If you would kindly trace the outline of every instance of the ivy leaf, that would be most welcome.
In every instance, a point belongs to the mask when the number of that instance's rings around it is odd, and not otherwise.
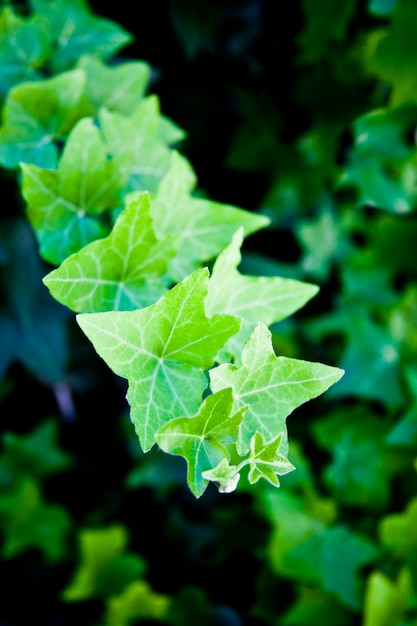
[[[217,258],[212,271],[206,303],[206,310],[209,315],[216,313],[225,313],[243,318],[242,330],[231,339],[226,347],[235,358],[240,354],[241,348],[250,335],[259,320],[268,326],[283,319],[301,307],[318,292],[318,287],[300,281],[277,277],[266,277],[248,276],[240,274],[236,268],[241,261],[240,248],[242,244],[244,234],[242,226],[234,235],[232,241]]]
[[[236,488],[240,478],[239,466],[229,464],[228,458],[223,458],[215,468],[203,471],[201,475],[205,479],[214,483],[217,487],[220,493],[232,493]]]
[[[339,182],[340,187],[353,186],[357,189],[358,203],[364,205],[368,204],[396,214],[407,213],[415,209],[417,201],[415,183],[416,158],[414,148],[407,143],[407,136],[417,125],[417,107],[414,103],[393,109],[373,111],[357,119],[353,124],[354,143],[344,172]]]
[[[139,576],[144,574],[146,565],[142,558],[135,554],[127,553],[128,534],[124,526],[116,525],[107,527],[81,530],[78,536],[80,557],[80,563],[69,584],[63,591],[63,600],[70,602],[83,600],[96,597],[104,597],[120,593]]]
[[[129,626],[136,621],[141,621],[147,618],[151,620],[158,620],[162,621],[166,619],[171,604],[171,600],[168,596],[155,592],[147,582],[143,580],[138,580],[131,583],[121,594],[112,597],[108,599],[107,605],[105,626]]]
[[[37,483],[26,477],[13,486],[12,490],[3,492],[0,501],[0,525],[3,531],[4,537],[2,552],[5,558],[10,558],[26,550],[33,548],[39,549],[46,558],[52,562],[60,560],[64,557],[67,546],[67,539],[71,524],[68,514],[62,507],[45,503]]]
[[[124,46],[132,41],[132,36],[119,25],[110,20],[95,16],[90,10],[85,0],[30,0],[33,10],[44,17],[48,23],[51,32],[54,36],[56,47],[52,61],[52,69],[54,73],[62,72],[70,68],[83,55],[91,52],[100,57],[105,59],[111,56]]]
[[[0,130],[0,164],[7,168],[16,168],[21,161],[47,168],[55,168],[58,158],[58,149],[55,142],[64,140],[78,120],[92,113],[91,106],[85,97],[86,77],[82,70],[75,70],[42,81],[23,83],[14,87],[9,93],[2,112],[2,126]]]
[[[136,110],[146,91],[149,82],[151,71],[150,65],[142,61],[129,61],[110,67],[97,57],[92,55],[86,55],[79,60],[77,67],[85,71],[87,78],[87,96],[97,113],[101,108],[125,115],[130,115]]]
[[[135,311],[79,314],[77,319],[82,329],[112,370],[129,380],[128,400],[131,407],[131,416],[144,451],[150,450],[154,443],[154,434],[165,422],[175,417],[190,416],[196,413],[201,402],[201,396],[207,384],[204,370],[212,366],[217,352],[232,335],[239,330],[240,320],[224,315],[206,316],[204,304],[208,286],[208,270],[204,268],[192,274],[161,297],[158,302],[144,309]]]
[[[238,449],[243,453],[249,449],[251,438],[258,431],[268,443],[283,432],[282,453],[287,454],[287,440],[285,420],[295,408],[324,392],[331,385],[338,381],[344,372],[340,369],[317,363],[276,356],[273,349],[270,330],[260,321],[242,350],[242,367],[239,368],[232,364],[222,364],[210,371],[211,388],[214,392],[227,387],[232,387],[237,409],[248,404],[248,408],[241,426]]]
[[[124,175],[113,162],[108,159],[105,146],[98,129],[89,117],[78,122],[67,142],[57,171],[42,169],[34,165],[22,163],[21,167],[23,172],[22,193],[28,205],[27,210],[28,216],[40,242],[40,251],[43,258],[53,264],[58,265],[67,257],[92,241],[107,234],[109,227],[97,219],[101,213],[118,205],[120,201],[119,195],[124,185]]]
[[[11,7],[3,7],[0,16],[0,94],[4,98],[12,87],[16,84],[41,78],[40,71],[46,62],[51,52],[51,35],[44,21],[36,15],[26,18],[22,18],[13,11]]]
[[[116,165],[125,171],[127,182],[126,191],[147,191],[154,193],[168,168],[170,159],[170,151],[162,137],[162,124],[159,107],[159,102],[156,96],[150,96],[144,100],[129,117],[120,114],[103,110],[99,116],[101,128],[106,141],[108,151]]]
[[[375,52],[369,60],[367,65],[370,70],[392,86],[392,91],[390,102],[392,106],[414,101],[417,87],[417,81],[415,73],[415,65],[417,61],[417,47],[413,25],[417,17],[417,10],[414,2],[407,0],[397,0],[393,9],[392,22],[389,29],[381,39]]]
[[[110,235],[106,238],[92,242],[65,260],[58,269],[54,270],[43,279],[55,299],[77,312],[95,312],[117,310],[129,310],[150,306],[168,290],[169,280],[166,274],[168,262],[175,253],[175,245],[172,237],[167,237],[160,241],[156,238],[150,213],[150,201],[148,193],[142,193],[129,203],[117,219]]]
[[[251,439],[250,448],[249,463],[250,469],[248,479],[251,484],[255,484],[260,478],[264,478],[273,485],[278,487],[280,483],[277,475],[284,475],[294,470],[295,468],[284,455],[280,454],[279,451],[283,437],[282,433],[269,443],[265,444],[261,435],[258,431]]]
[[[226,444],[233,444],[237,439],[239,426],[241,422],[245,411],[245,407],[233,414],[233,399],[231,389],[225,389],[206,398],[197,414],[193,417],[188,417],[171,420],[159,429],[155,436],[158,445],[166,452],[182,456],[186,459],[188,468],[187,478],[191,491],[196,497],[200,497],[204,492],[209,481],[203,478],[202,473],[215,467],[224,459],[231,459]]]
[[[42,423],[30,433],[22,436],[11,432],[5,432],[2,438],[3,444],[3,459],[8,465],[12,465],[18,472],[22,471],[33,476],[45,477],[67,469],[72,463],[71,457],[57,446],[58,427],[56,421],[47,420]]]
[[[228,244],[239,226],[243,226],[245,236],[268,225],[269,219],[232,206],[200,198],[193,197],[191,193],[196,181],[195,176],[186,160],[173,150],[169,170],[160,183],[153,208],[153,216],[159,235],[175,234],[180,237],[180,246],[177,254],[170,267],[170,273],[176,280],[180,280],[195,269],[202,262],[208,261],[220,253]],[[176,210],[178,206],[182,207],[180,213]]]

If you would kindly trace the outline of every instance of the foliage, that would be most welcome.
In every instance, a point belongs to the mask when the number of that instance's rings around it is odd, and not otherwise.
[[[0,10],[0,160],[4,196],[0,229],[1,309],[0,401],[3,419],[0,465],[0,528],[4,593],[0,621],[12,625],[29,621],[126,626],[138,623],[269,625],[301,626],[314,623],[374,626],[417,625],[416,512],[417,463],[416,206],[416,110],[414,25],[417,9],[410,0],[334,3],[302,0],[290,6],[285,24],[274,20],[268,3],[229,0],[199,8],[179,0],[143,7],[143,27],[131,36],[135,7],[88,5],[85,0],[31,0],[26,4],[8,1]],[[16,590],[27,596],[17,605]]]

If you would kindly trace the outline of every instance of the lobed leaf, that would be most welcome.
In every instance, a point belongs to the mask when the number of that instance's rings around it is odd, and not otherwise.
[[[260,321],[242,350],[242,368],[231,364],[222,364],[210,371],[211,388],[215,392],[228,387],[233,389],[236,409],[248,405],[248,409],[242,423],[238,447],[241,453],[248,451],[253,434],[259,432],[267,443],[283,432],[282,453],[287,455],[287,440],[285,420],[293,410],[305,402],[319,395],[340,379],[343,373],[340,369],[317,363],[276,356],[273,349],[270,330]]]
[[[204,305],[208,282],[208,269],[202,269],[192,274],[165,294],[154,305],[137,311],[78,314],[77,320],[99,354],[117,374],[129,380],[128,400],[131,407],[131,416],[144,451],[149,450],[153,445],[155,432],[166,422],[176,417],[194,415],[200,406],[202,394],[207,384],[204,370],[212,366],[218,350],[241,327],[238,319],[225,315],[216,315],[210,318],[206,316]]]
[[[238,436],[238,430],[245,411],[245,407],[234,413],[233,408],[233,399],[231,389],[226,389],[208,396],[203,403],[195,416],[175,419],[168,422],[159,429],[155,436],[157,443],[165,452],[183,456],[186,460],[188,468],[187,479],[192,493],[199,498],[204,492],[209,481],[202,476],[203,472],[210,470],[224,460],[230,460],[230,454],[226,444],[234,444]]]
[[[117,206],[120,201],[120,195],[125,183],[125,174],[116,164],[108,159],[106,149],[99,130],[93,123],[91,117],[78,121],[67,142],[57,171],[43,169],[31,164],[22,164],[22,192],[27,204],[28,216],[40,242],[40,252],[45,260],[57,265],[67,257],[92,241],[107,234],[110,227],[98,219],[101,213]]]
[[[169,285],[169,279],[166,273],[169,260],[175,255],[175,243],[172,236],[157,240],[150,214],[150,201],[148,193],[142,193],[132,200],[119,215],[109,237],[94,241],[66,259],[61,266],[47,275],[43,280],[55,299],[77,312],[96,312],[116,310],[130,310],[149,306],[165,293]]]

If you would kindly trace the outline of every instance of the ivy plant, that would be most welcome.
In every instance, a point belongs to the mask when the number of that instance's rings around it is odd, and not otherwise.
[[[343,371],[329,365],[276,356],[268,327],[300,309],[318,290],[314,284],[272,276],[250,276],[238,272],[244,238],[270,224],[267,216],[208,199],[198,188],[195,171],[176,146],[185,133],[161,112],[156,95],[146,96],[151,72],[148,63],[127,61],[112,67],[105,62],[130,36],[111,22],[93,16],[84,1],[57,0],[50,5],[40,0],[32,0],[33,16],[21,19],[9,8],[2,13],[4,27],[20,41],[33,31],[33,51],[5,78],[10,88],[5,99],[0,137],[0,162],[8,169],[20,169],[22,194],[26,203],[26,214],[38,240],[41,258],[55,268],[43,280],[54,298],[78,314],[76,321],[113,372],[128,380],[128,401],[134,426],[144,452],[157,445],[166,452],[183,456],[187,461],[189,489],[199,498],[211,480],[225,493],[235,489],[242,469],[248,465],[250,484],[263,478],[278,487],[278,476],[295,469],[288,459],[286,418],[303,403],[323,393],[341,377]],[[4,58],[11,59],[12,51],[3,44]]]

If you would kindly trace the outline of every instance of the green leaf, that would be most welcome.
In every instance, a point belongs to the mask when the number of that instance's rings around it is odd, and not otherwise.
[[[108,159],[105,147],[99,130],[89,117],[78,122],[67,142],[57,171],[41,169],[34,165],[22,164],[23,179],[22,184],[22,193],[28,205],[26,211],[40,243],[43,258],[56,266],[67,257],[92,241],[107,234],[110,227],[98,220],[101,213],[117,206],[120,201],[119,197],[125,181],[124,173],[118,169],[117,165]]]
[[[104,59],[108,58],[132,41],[132,36],[119,25],[110,20],[95,16],[85,0],[30,0],[33,10],[47,20],[50,30],[54,37],[56,48],[52,61],[52,68],[54,73],[61,72],[70,68],[84,54],[92,53]]]
[[[87,96],[97,113],[101,108],[125,115],[133,114],[143,98],[149,83],[151,71],[149,64],[142,61],[128,61],[109,67],[96,56],[86,55],[79,60],[77,66],[86,72],[87,80]]]
[[[57,444],[58,430],[58,426],[57,421],[47,420],[42,423],[30,433],[26,435],[20,435],[10,432],[4,433],[2,438],[3,444],[3,459],[15,468],[19,472],[24,472],[33,476],[44,477],[55,474],[66,469],[73,464],[70,456],[59,448]]]
[[[67,540],[71,525],[69,516],[65,510],[59,506],[44,503],[39,487],[36,482],[26,477],[14,484],[12,489],[2,493],[0,500],[0,525],[3,531],[4,538],[2,553],[5,558],[11,558],[24,551],[33,548],[40,550],[45,557],[52,562],[61,560],[65,555],[67,548]]]
[[[127,182],[126,191],[148,191],[152,193],[156,192],[159,184],[168,169],[170,158],[170,151],[162,136],[162,121],[157,97],[153,95],[145,99],[129,117],[103,109],[99,116],[100,124],[107,146],[108,151],[114,161],[125,173]]]
[[[412,593],[412,584],[410,578],[409,572],[405,567],[399,573],[398,580],[394,582],[381,572],[377,571],[372,573],[368,579],[365,596],[364,609],[364,626],[396,626],[403,623]]]
[[[3,7],[0,16],[0,94],[3,99],[12,87],[19,83],[41,79],[40,71],[45,64],[51,52],[51,35],[44,21],[40,17],[35,15],[24,19],[18,15],[9,7]]]
[[[168,292],[154,305],[138,311],[79,314],[77,319],[82,329],[92,342],[96,350],[115,372],[129,380],[128,398],[131,408],[131,416],[144,451],[150,450],[154,443],[154,434],[164,423],[175,417],[190,416],[196,413],[201,402],[201,396],[207,384],[204,370],[213,365],[215,356],[230,336],[239,330],[240,321],[227,315],[216,315],[207,319],[204,305],[208,282],[208,269],[202,269],[191,275]]]
[[[250,468],[249,475],[249,482],[252,484],[256,483],[260,478],[264,478],[273,485],[279,487],[279,482],[278,475],[284,475],[294,470],[295,468],[284,455],[280,454],[279,451],[283,437],[281,433],[278,437],[265,445],[261,434],[258,431],[252,438],[250,446],[249,464]]]
[[[354,408],[334,413],[328,418],[321,420],[316,420],[313,426],[313,433],[318,443],[332,455],[332,461],[326,468],[324,472],[324,479],[335,499],[345,505],[363,507],[371,509],[380,509],[387,505],[390,493],[390,469],[385,440],[387,427],[381,420],[363,408],[359,407]]]
[[[390,101],[392,106],[414,101],[417,88],[417,79],[415,73],[415,65],[417,61],[417,45],[413,25],[417,17],[417,8],[413,0],[397,0],[393,13],[391,25],[386,34],[381,40],[374,54],[368,61],[368,68],[379,77],[390,84],[392,89]]]
[[[233,390],[236,409],[249,405],[242,424],[238,448],[242,453],[248,450],[252,436],[258,431],[268,443],[283,432],[282,453],[287,454],[287,440],[285,420],[295,408],[324,392],[331,385],[338,381],[344,372],[340,369],[316,363],[276,356],[273,349],[270,330],[260,321],[243,348],[241,369],[232,364],[223,364],[210,371],[211,388],[215,392],[230,386]]]
[[[240,354],[241,348],[252,332],[257,322],[261,321],[268,326],[285,318],[301,307],[318,292],[318,287],[310,284],[294,280],[277,277],[251,276],[242,275],[236,269],[241,261],[240,248],[242,244],[244,234],[242,226],[234,235],[231,243],[217,258],[212,271],[206,303],[206,310],[209,315],[216,313],[225,313],[239,317],[244,320],[241,331],[230,340],[227,347],[234,357]]]
[[[121,594],[109,598],[106,611],[105,626],[129,626],[133,623],[140,621],[147,618],[153,620],[165,620],[172,600],[167,596],[153,591],[149,584],[143,580],[139,580],[131,583]]]
[[[194,197],[191,194],[196,182],[195,175],[187,161],[175,151],[172,151],[170,169],[160,183],[153,208],[153,215],[156,228],[159,235],[176,234],[180,239],[180,246],[177,255],[170,265],[170,273],[176,280],[180,280],[195,269],[202,262],[206,262],[218,255],[229,243],[238,227],[242,226],[246,235],[256,231],[269,224],[268,217],[254,214],[232,206]],[[177,207],[181,207],[180,213]]]
[[[213,482],[217,487],[220,493],[228,493],[233,492],[236,488],[240,478],[240,467],[235,465],[230,465],[227,458],[223,458],[216,467],[202,472],[202,477],[207,480]]]
[[[237,440],[239,426],[246,408],[239,409],[235,414],[232,410],[233,400],[231,389],[226,389],[217,393],[209,395],[202,404],[198,413],[193,417],[188,417],[171,420],[159,429],[155,436],[158,445],[166,452],[182,456],[186,459],[188,468],[187,478],[191,491],[196,497],[200,497],[207,487],[208,481],[202,477],[202,472],[212,469],[224,459],[231,459],[226,444],[233,444]]]
[[[169,280],[166,274],[169,261],[175,254],[175,244],[172,237],[167,237],[159,241],[156,237],[150,213],[150,201],[148,193],[142,193],[129,203],[117,219],[111,233],[108,237],[91,243],[66,259],[59,268],[51,272],[43,279],[55,299],[77,312],[95,312],[117,310],[129,310],[149,306],[168,290]]]
[[[408,135],[413,131],[417,123],[417,107],[414,103],[389,110],[380,109],[366,114],[355,121],[353,126],[354,142],[347,164],[339,182],[341,188],[354,186],[357,191],[358,203],[364,205],[368,204],[396,214],[403,214],[414,210],[417,204],[416,185],[416,157],[415,150],[407,140]]]
[[[417,557],[417,498],[414,498],[408,505],[403,513],[398,513],[386,516],[380,523],[380,534],[383,545],[390,549],[397,557],[408,559]]]
[[[360,569],[374,560],[377,554],[376,550],[368,539],[352,531],[344,525],[338,525],[327,529],[323,532],[312,537],[305,543],[300,545],[288,555],[287,567],[291,562],[291,568],[301,580],[318,583],[323,590],[333,594],[346,606],[355,610],[359,610],[361,606],[362,582],[359,576]]]
[[[78,539],[79,543],[80,563],[67,587],[62,592],[63,599],[68,602],[79,601],[91,598],[111,596],[121,593],[131,583],[145,572],[146,565],[142,558],[135,554],[127,553],[128,535],[124,526],[116,525],[102,528],[86,529],[80,531]]]
[[[25,162],[46,168],[55,168],[58,158],[58,149],[55,142],[65,138],[79,119],[92,113],[91,106],[85,97],[86,77],[82,70],[75,70],[42,81],[25,83],[16,86],[10,91],[2,112],[2,126],[0,130],[0,164],[7,168],[16,168],[20,162]]]

